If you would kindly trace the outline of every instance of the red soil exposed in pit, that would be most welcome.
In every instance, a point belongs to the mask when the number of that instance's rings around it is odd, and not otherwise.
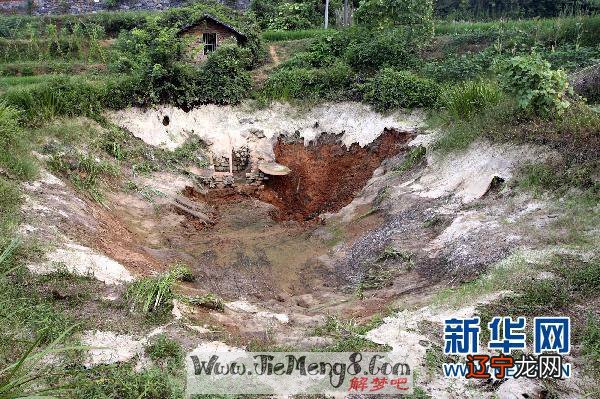
[[[373,175],[374,170],[380,166],[383,160],[394,156],[406,149],[406,144],[412,137],[412,133],[386,130],[379,138],[364,148],[355,143],[348,148],[339,142],[339,136],[325,134],[320,136],[317,141],[305,146],[302,141],[290,142],[280,138],[274,149],[276,162],[289,167],[292,171],[288,176],[273,176],[266,183],[266,189],[260,193],[259,198],[276,206],[281,210],[277,218],[281,220],[309,220],[324,212],[336,212],[351,202],[356,195]]]

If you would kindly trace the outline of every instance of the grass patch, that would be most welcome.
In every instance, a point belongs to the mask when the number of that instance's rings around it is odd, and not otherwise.
[[[95,149],[98,138],[102,134],[102,130],[96,122],[87,118],[81,117],[79,118],[58,118],[34,130],[34,135],[39,145],[43,147],[48,145],[49,139],[53,138],[64,144],[73,145],[77,144],[83,147],[90,147],[90,149]]]
[[[412,148],[406,156],[402,163],[393,169],[395,172],[402,173],[406,172],[412,169],[416,166],[422,163],[425,159],[426,151],[425,147],[419,145],[419,146]]]
[[[558,164],[542,163],[525,165],[520,172],[520,176],[516,183],[518,187],[539,194],[550,191],[558,195],[563,195],[573,188],[577,188],[583,191],[586,191],[600,199],[600,183],[593,176],[600,171],[600,162],[596,161],[585,161],[582,163],[569,166]]]
[[[0,78],[0,88],[2,87],[5,80],[11,85],[11,79],[15,82],[26,84],[40,83],[56,77],[66,77],[76,75],[84,75],[90,79],[98,77],[104,78],[111,73],[106,70],[106,65],[99,63],[88,63],[84,61],[45,60],[43,61],[27,61],[13,62],[0,64],[0,76],[4,76],[7,78]]]
[[[51,397],[47,395],[57,394],[65,389],[61,382],[53,384],[47,381],[50,375],[55,379],[64,375],[64,371],[60,370],[56,371],[56,365],[51,365],[44,362],[46,358],[55,355],[59,355],[63,353],[76,350],[82,348],[73,346],[69,347],[63,345],[63,341],[69,336],[74,327],[70,327],[50,343],[43,345],[44,337],[43,332],[15,362],[0,370],[0,397],[5,398],[34,398]]]
[[[296,100],[307,101],[340,100],[348,98],[350,90],[352,86],[354,74],[349,66],[341,61],[328,67],[322,68],[297,67],[291,68],[281,68],[270,74],[263,87],[257,95],[260,101],[275,100]]]
[[[133,309],[143,313],[156,312],[160,312],[172,309],[172,300],[174,297],[173,286],[178,277],[172,273],[166,273],[155,277],[145,277],[131,284],[128,288],[126,294],[126,298],[131,304]]]
[[[195,136],[190,137],[180,146],[173,151],[157,148],[147,145],[127,132],[116,126],[112,125],[106,125],[96,142],[97,146],[111,156],[118,160],[127,162],[132,165],[133,174],[146,174],[155,171],[167,169],[172,170],[186,170],[189,166],[208,167],[208,157],[206,153],[206,144],[199,138]]]
[[[37,172],[37,168],[34,159],[29,152],[30,137],[28,136],[28,132],[23,129],[20,124],[22,114],[15,108],[8,105],[4,102],[0,101],[0,171],[3,170],[11,176],[20,179],[27,180],[33,178]]]
[[[494,315],[505,315],[514,317],[521,316],[558,315],[567,313],[573,304],[585,302],[598,297],[598,290],[600,286],[600,259],[596,258],[588,262],[584,262],[576,258],[563,256],[555,256],[551,261],[548,269],[551,274],[546,278],[540,279],[535,276],[528,279],[524,279],[513,285],[512,290],[515,294],[501,299],[495,302],[478,307],[477,311],[481,319],[481,324],[486,325]],[[488,331],[483,329],[485,339]]]
[[[97,159],[93,156],[89,154],[75,153],[76,154],[59,153],[52,156],[48,163],[51,170],[67,177],[78,190],[83,192],[99,203],[103,203],[104,196],[100,187],[101,183],[106,182],[108,178],[118,176],[119,170],[117,166],[104,160]]]
[[[179,342],[169,338],[163,334],[159,334],[145,349],[145,351],[152,361],[164,368],[174,371],[181,371],[182,366],[183,366],[184,352]]]
[[[73,388],[72,398],[85,399],[101,399],[108,398],[131,399],[181,399],[183,395],[183,382],[167,373],[158,367],[154,367],[137,373],[132,364],[116,364],[105,366],[99,366],[89,370],[77,370],[73,376]]]
[[[197,306],[213,310],[224,311],[225,305],[224,300],[220,297],[211,293],[209,293],[204,295],[185,298],[186,302],[194,306]]]
[[[600,318],[596,315],[590,314],[588,317],[587,323],[585,327],[581,341],[581,352],[586,360],[586,370],[593,376],[600,379]]]
[[[481,39],[482,34],[494,37],[505,32],[522,32],[535,41],[557,45],[565,43],[578,43],[582,45],[593,45],[597,42],[597,38],[600,34],[600,15],[585,16],[539,19],[505,20],[486,22],[442,22],[436,24],[436,34],[443,35],[478,34]]]
[[[176,297],[173,288],[176,282],[182,280],[188,276],[189,269],[179,266],[177,266],[170,271],[154,277],[145,277],[131,284],[128,288],[125,296],[127,301],[131,304],[133,310],[139,311],[143,313],[159,313],[172,309],[172,300]]]
[[[19,223],[19,213],[22,197],[17,185],[13,182],[0,177],[0,248],[6,248],[14,240],[13,235]]]
[[[480,276],[474,280],[463,284],[457,287],[442,289],[435,295],[432,301],[433,305],[437,306],[460,307],[477,300],[478,298],[499,290],[510,289],[517,283],[522,280],[532,276],[535,271],[528,262],[526,254],[518,252],[499,262],[490,268],[487,273]]]
[[[468,119],[456,119],[450,116],[444,111],[431,114],[428,121],[431,128],[440,128],[443,133],[433,147],[437,151],[441,153],[464,150],[477,139],[482,137],[495,142],[529,143],[543,145],[553,148],[565,156],[570,161],[576,161],[580,163],[587,160],[593,161],[597,159],[597,149],[600,144],[600,136],[597,129],[600,124],[600,113],[584,103],[573,103],[560,118],[546,118],[524,114],[518,110],[513,101],[506,99],[494,106],[486,108]]]
[[[72,334],[80,327],[60,311],[54,302],[47,297],[47,292],[39,289],[42,281],[29,274],[23,267],[22,249],[18,248],[13,244],[8,247],[0,247],[0,290],[2,294],[0,301],[0,370],[0,397],[7,398],[63,394],[66,375],[65,367],[77,350],[81,349],[72,338]],[[59,356],[51,364],[42,360],[47,356]]]
[[[359,324],[354,320],[343,320],[334,316],[329,316],[323,326],[315,328],[313,335],[318,336],[328,336],[335,339],[336,343],[324,349],[325,351],[338,352],[369,351],[388,351],[392,349],[386,346],[377,344],[363,337],[367,332],[380,326],[383,322],[382,316],[375,316],[366,324]]]
[[[439,137],[433,146],[434,150],[442,154],[464,150],[477,139],[485,135],[492,139],[498,139],[493,135],[485,134],[491,129],[514,123],[516,111],[514,104],[510,101],[506,101],[500,103],[493,107],[483,109],[479,112],[471,115],[468,119],[455,119],[445,111],[438,113],[432,113],[429,122],[431,128],[440,128],[443,133]]]
[[[427,374],[430,379],[442,372],[442,364],[446,362],[448,357],[444,354],[441,346],[434,345],[426,350],[425,359],[425,365],[427,372]]]
[[[475,81],[471,81],[448,87],[442,94],[442,102],[445,109],[449,116],[455,119],[468,119],[486,109],[497,106],[502,99],[502,93],[495,82]]]

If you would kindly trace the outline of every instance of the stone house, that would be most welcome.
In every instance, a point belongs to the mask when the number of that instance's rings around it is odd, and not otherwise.
[[[232,40],[240,45],[244,45],[246,41],[246,36],[236,28],[220,21],[209,15],[205,15],[194,23],[184,27],[179,31],[179,35],[183,37],[188,37],[191,39],[189,45],[194,58],[198,62],[204,61],[212,51],[215,51],[225,40]]]

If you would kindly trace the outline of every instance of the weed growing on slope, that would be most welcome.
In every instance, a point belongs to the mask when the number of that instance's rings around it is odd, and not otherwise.
[[[59,116],[96,116],[100,114],[107,90],[105,84],[89,81],[80,77],[53,77],[39,84],[22,87],[18,86],[13,87],[2,93],[1,98],[8,104],[22,112],[23,119],[29,125],[39,125],[44,122],[51,120]]]
[[[559,314],[564,314],[576,303],[598,299],[598,287],[600,287],[600,259],[596,258],[586,262],[580,260],[576,258],[555,256],[549,267],[550,276],[541,279],[535,278],[522,280],[512,288],[515,294],[486,305],[478,306],[477,311],[481,318],[482,325],[490,321],[494,315],[521,316],[531,316]]]
[[[145,349],[145,351],[154,362],[172,371],[178,371],[182,366],[184,354],[183,350],[179,342],[169,338],[166,335],[162,334],[156,337]]]
[[[47,380],[50,374],[55,378],[64,374],[62,370],[45,362],[47,358],[63,353],[77,350],[85,348],[78,346],[64,346],[63,344],[66,338],[72,333],[73,327],[69,327],[51,342],[45,345],[43,343],[45,339],[43,331],[39,336],[23,353],[16,361],[3,368],[0,369],[0,397],[5,398],[34,398],[49,397],[54,394],[64,391],[66,387],[62,385],[53,384],[47,385]]]
[[[20,125],[21,113],[15,108],[6,104],[5,102],[0,101],[0,169],[11,175],[20,179],[30,179],[34,177],[37,171],[35,162],[29,151],[28,145],[29,143],[26,132]]]
[[[119,172],[117,166],[105,161],[97,159],[93,156],[89,154],[74,153],[76,154],[59,153],[53,155],[48,163],[51,170],[68,178],[77,189],[88,194],[91,198],[100,203],[105,199],[100,187],[100,182],[105,182],[108,178],[117,176]]]
[[[356,292],[359,298],[363,299],[363,291],[368,290],[379,289],[393,285],[394,277],[394,272],[391,270],[380,265],[371,264],[366,268],[356,289]]]
[[[581,340],[582,344],[581,352],[587,361],[586,369],[588,369],[591,374],[597,377],[600,377],[600,316],[589,314],[586,326]]]
[[[182,279],[182,274],[181,269],[176,268],[168,272],[154,277],[145,277],[131,284],[128,288],[125,297],[130,302],[132,309],[144,313],[148,313],[152,312],[159,313],[166,310],[170,310],[175,295],[173,288],[177,280]]]
[[[431,107],[437,104],[441,90],[438,84],[429,79],[418,76],[411,72],[405,71],[400,71],[390,68],[384,68],[377,73],[374,78],[371,79],[361,87],[362,94],[365,102],[373,105],[376,110],[383,111],[400,108]]]
[[[176,262],[172,267],[171,271],[176,277],[180,281],[187,282],[191,282],[195,281],[196,277],[193,273],[189,266],[185,264],[180,262]]]
[[[520,172],[520,176],[516,183],[518,187],[539,194],[543,192],[552,192],[557,195],[565,195],[571,188],[576,188],[596,196],[600,195],[600,183],[592,177],[600,168],[600,164],[596,161],[589,161],[569,166],[558,164],[541,163],[524,165]]]
[[[411,149],[401,164],[394,168],[394,172],[403,173],[412,169],[416,166],[422,163],[425,159],[426,151],[425,147],[421,146],[418,146]]]
[[[502,99],[502,94],[499,88],[495,82],[475,81],[470,81],[455,86],[451,86],[442,92],[442,103],[449,116],[456,119],[468,119],[486,109],[496,106]]]
[[[18,225],[19,219],[19,212],[22,198],[17,185],[13,182],[0,177],[0,248],[6,248],[13,239],[13,234]]]
[[[188,303],[195,306],[203,307],[209,309],[220,311],[224,311],[225,305],[224,300],[220,297],[211,293],[209,293],[204,295],[184,298],[184,300]]]
[[[86,399],[116,398],[123,399],[181,399],[183,395],[183,382],[157,367],[153,367],[140,372],[136,371],[132,364],[113,364],[115,365],[98,366],[90,370],[74,370],[73,383],[74,389],[71,398]]]
[[[144,144],[142,140],[136,138],[118,127],[113,125],[109,125],[100,133],[96,143],[97,147],[101,149],[115,159],[131,164],[133,175],[146,174],[163,169],[178,170],[185,169],[191,166],[204,167],[208,166],[208,159],[205,151],[206,147],[205,143],[199,138],[193,135],[189,138],[181,145],[173,151],[157,148]]]
[[[374,351],[388,351],[389,347],[377,344],[363,337],[369,331],[378,327],[384,322],[381,316],[375,316],[366,324],[359,324],[354,320],[343,320],[334,316],[328,316],[326,323],[322,326],[316,327],[312,335],[319,336],[328,336],[335,339],[336,343],[324,349],[327,351],[338,352],[344,352],[363,351],[367,350]]]

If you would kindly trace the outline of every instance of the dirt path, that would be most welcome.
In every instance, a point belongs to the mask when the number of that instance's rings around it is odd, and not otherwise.
[[[279,65],[280,64],[280,60],[274,45],[270,45],[269,48],[269,52],[274,65],[275,66]]]

